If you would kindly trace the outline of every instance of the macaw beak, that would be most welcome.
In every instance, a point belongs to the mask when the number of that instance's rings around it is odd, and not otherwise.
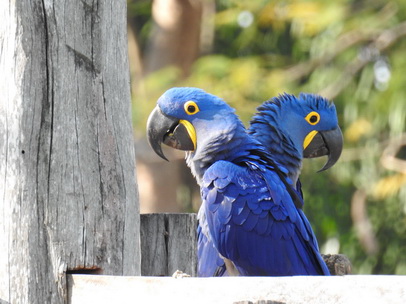
[[[343,146],[343,136],[340,128],[338,127],[332,130],[319,132],[315,131],[310,132],[306,137],[304,144],[303,157],[308,158],[314,158],[326,155],[329,157],[325,165],[318,172],[326,170],[333,166],[337,161],[341,154]]]
[[[194,127],[190,122],[166,115],[161,110],[157,105],[149,117],[147,123],[147,138],[150,145],[157,155],[166,160],[168,160],[163,153],[161,145],[163,143],[175,149],[187,151],[193,151],[196,147],[196,136]]]

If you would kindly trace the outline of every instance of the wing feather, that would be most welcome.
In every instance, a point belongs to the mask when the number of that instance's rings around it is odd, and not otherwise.
[[[222,256],[227,258],[234,262],[241,274],[246,275],[313,275],[328,274],[327,268],[319,253],[316,240],[312,230],[302,210],[296,208],[293,201],[277,173],[271,170],[261,170],[255,166],[241,166],[225,161],[218,161],[209,168],[203,177],[203,186],[202,193],[207,193],[203,198],[202,207],[206,217],[208,230],[215,247]]]

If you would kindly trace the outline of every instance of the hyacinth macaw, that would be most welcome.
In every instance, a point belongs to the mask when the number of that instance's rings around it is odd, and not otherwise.
[[[335,106],[332,102],[318,95],[301,93],[298,98],[293,95],[285,94],[273,98],[265,102],[257,109],[258,111],[251,120],[248,132],[264,145],[272,154],[272,158],[280,165],[288,170],[288,176],[296,185],[297,190],[302,198],[300,182],[298,178],[301,170],[302,158],[312,158],[327,155],[329,159],[320,171],[326,170],[335,164],[341,154],[343,142],[341,131],[338,124]],[[199,214],[200,225],[199,230],[199,255],[198,272],[199,276],[220,276],[225,273],[226,265],[214,246],[207,231],[204,214]],[[317,242],[314,238],[315,246],[317,246]]]
[[[186,152],[186,161],[201,188],[202,204],[199,214],[203,213],[207,224],[208,236],[220,255],[231,263],[241,275],[307,275],[328,274],[328,270],[318,250],[313,232],[301,208],[303,202],[292,186],[292,182],[287,176],[288,171],[284,167],[276,165],[270,153],[252,136],[248,135],[243,125],[234,112],[222,99],[195,88],[173,88],[164,93],[158,100],[158,104],[149,117],[147,127],[149,144],[159,156],[166,159],[162,151],[161,143]]]
[[[327,155],[328,159],[326,163],[320,171],[326,170],[333,166],[340,157],[343,145],[343,139],[341,131],[338,125],[338,121],[336,111],[334,104],[327,99],[315,94],[301,93],[298,97],[288,94],[284,94],[264,102],[261,106],[257,108],[257,112],[252,118],[248,132],[264,145],[268,151],[270,151],[275,161],[287,169],[289,178],[296,183],[300,174],[303,157],[308,158],[312,158]]]

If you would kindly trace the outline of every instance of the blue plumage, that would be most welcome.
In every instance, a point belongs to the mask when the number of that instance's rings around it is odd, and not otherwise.
[[[282,182],[277,182],[279,178],[275,171],[269,169],[264,173],[254,171],[248,167],[239,166],[227,161],[218,161],[207,170],[208,174],[204,176],[202,186],[202,199],[211,237],[218,251],[233,262],[241,275],[306,275],[329,274],[318,250],[313,233],[303,211],[296,208],[290,196]],[[235,184],[245,189],[245,194],[236,195],[235,189],[226,187],[219,189],[215,187],[216,175],[219,171],[228,173],[230,184]],[[214,188],[217,193],[216,199],[212,200],[209,194]],[[267,180],[275,180],[272,184],[273,188],[269,189],[267,185]],[[268,191],[261,195],[259,189],[266,187]],[[212,208],[215,204],[225,207]],[[264,202],[267,208],[261,207]],[[279,194],[273,197],[271,193]],[[269,201],[269,195],[274,199]]]
[[[243,125],[230,107],[217,97],[195,88],[173,88],[165,93],[158,101],[157,107],[151,115],[148,124],[148,133],[151,146],[161,156],[162,152],[158,146],[162,142],[182,150],[186,129],[189,137],[195,141],[195,149],[186,153],[186,160],[201,188],[202,204],[199,214],[200,225],[198,229],[199,245],[199,274],[203,276],[220,275],[224,273],[225,267],[219,254],[232,262],[241,275],[309,275],[328,274],[327,268],[318,251],[316,240],[309,223],[300,207],[302,203],[299,195],[293,189],[285,168],[281,170],[276,166],[271,154],[252,136],[247,134]],[[158,129],[155,124],[156,120],[161,121]],[[172,124],[164,124],[167,119]]]

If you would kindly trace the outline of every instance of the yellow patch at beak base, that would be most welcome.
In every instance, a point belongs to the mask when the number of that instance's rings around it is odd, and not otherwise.
[[[313,139],[317,134],[319,132],[314,130],[309,133],[308,134],[305,138],[303,144],[303,149],[306,149],[308,145],[312,142]]]
[[[196,145],[197,141],[195,129],[191,123],[189,121],[185,120],[180,120],[179,123],[185,126],[186,129],[190,138],[193,143],[194,147],[194,151],[196,149]]]

